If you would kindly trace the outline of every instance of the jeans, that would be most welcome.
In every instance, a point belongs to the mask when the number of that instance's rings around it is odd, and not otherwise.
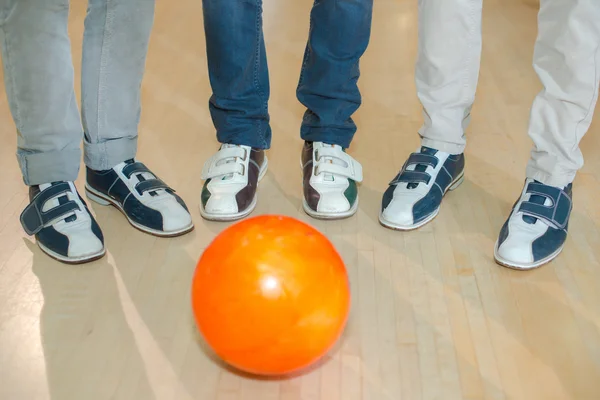
[[[217,138],[220,143],[244,145],[259,149],[268,149],[271,143],[271,131],[268,104],[270,92],[269,77],[262,26],[262,0],[203,0],[204,22],[210,83],[213,91],[209,104],[210,111],[217,133]],[[307,108],[301,125],[301,138],[307,141],[317,141],[349,147],[357,128],[351,117],[361,104],[361,97],[357,84],[360,75],[359,62],[368,45],[371,27],[373,0],[315,0],[310,17],[310,30],[297,89],[297,98]]]
[[[531,110],[528,132],[534,144],[526,172],[527,177],[551,186],[564,187],[573,181],[577,172],[583,165],[583,157],[578,144],[589,129],[598,97],[600,78],[600,2],[596,0],[541,0],[538,18],[538,36],[535,44],[533,64],[544,89],[536,96]],[[416,70],[417,94],[423,106],[425,121],[420,131],[423,145],[453,154],[463,153],[466,143],[465,132],[474,100],[479,72],[482,41],[481,34],[482,0],[419,0],[419,49]]]
[[[77,178],[81,157],[80,146],[83,138],[86,165],[95,170],[105,170],[135,156],[137,148],[137,136],[140,113],[140,89],[154,14],[154,0],[89,0],[83,41],[81,117],[79,113],[74,88],[74,70],[72,62],[70,41],[67,32],[69,0],[0,0],[0,38],[5,84],[10,108],[18,133],[17,157],[26,185],[34,185],[58,181],[72,181]]]

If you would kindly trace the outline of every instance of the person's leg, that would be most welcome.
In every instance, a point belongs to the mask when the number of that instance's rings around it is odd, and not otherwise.
[[[213,93],[208,104],[221,147],[218,152],[206,162],[202,175],[205,182],[202,190],[200,208],[201,215],[207,219],[224,221],[240,219],[250,214],[257,204],[256,190],[259,179],[266,173],[267,160],[264,150],[271,146],[271,129],[269,124],[268,101],[270,92],[267,61],[262,26],[262,0],[203,0],[203,12],[209,77]]]
[[[46,1],[24,0],[0,0],[0,30],[2,34],[2,56],[4,71],[4,81],[11,112],[16,126],[18,137],[17,156],[25,184],[36,185],[57,181],[74,181],[78,175],[81,157],[82,129],[74,89],[74,71],[71,58],[71,46],[67,31],[69,0],[50,0]]]
[[[102,205],[112,205],[122,211],[134,227],[157,236],[177,236],[193,230],[192,219],[182,199],[143,164],[136,160],[138,129],[141,111],[141,87],[154,15],[154,0],[89,0],[84,33],[82,69],[82,115],[85,139],[85,161],[87,168],[86,193],[89,198]]]
[[[382,224],[393,229],[410,230],[418,228],[433,220],[440,210],[441,203],[446,192],[459,186],[463,178],[465,161],[463,153],[466,145],[465,132],[469,122],[471,109],[474,102],[479,73],[482,41],[481,28],[482,0],[419,0],[419,44],[415,75],[416,79],[417,94],[423,106],[424,123],[419,131],[422,146],[408,158],[401,170],[391,182],[383,197],[380,218]]]
[[[370,38],[373,7],[373,0],[315,0],[310,17],[310,28],[297,91],[297,98],[307,108],[301,127],[301,138],[309,142],[322,142],[348,149],[356,130],[356,126],[351,116],[357,111],[361,103],[361,95],[357,84],[360,75],[359,62],[368,46]]]
[[[501,264],[515,269],[531,269],[549,262],[561,252],[567,236],[569,218],[572,207],[572,184],[577,172],[583,165],[583,157],[578,144],[589,128],[597,101],[600,81],[600,3],[591,1],[563,0],[542,0],[538,20],[538,34],[534,54],[534,67],[543,86],[533,103],[530,119],[529,134],[535,144],[526,171],[526,180],[523,190],[508,219],[502,228],[495,251],[496,260]]]
[[[85,27],[83,43],[81,87],[82,118],[85,137],[85,164],[96,171],[110,169],[119,163],[136,156],[138,132],[141,110],[141,85],[144,73],[150,34],[152,28],[154,13],[154,0],[89,0],[87,13],[84,23]]]
[[[534,52],[534,68],[544,88],[537,96],[533,102],[528,133],[534,144],[526,172],[527,177],[555,187],[564,187],[573,182],[577,172],[582,166],[584,162],[579,143],[590,127],[598,96],[600,77],[600,3],[571,0],[542,0],[539,15],[538,29],[539,33]]]
[[[80,165],[82,129],[74,92],[74,76],[69,38],[67,32],[69,0],[0,0],[0,28],[5,85],[12,115],[17,129],[18,139],[17,157],[21,168],[25,184],[29,185],[30,203],[21,215],[21,222],[26,233],[36,237],[37,244],[46,253],[59,260],[70,263],[86,262],[100,257],[105,253],[102,232],[77,192],[73,182],[77,177]]]
[[[361,165],[343,151],[348,148],[357,129],[352,117],[361,104],[361,96],[357,83],[360,75],[359,61],[369,45],[374,0],[316,0],[311,11],[309,34],[297,91],[297,98],[307,108],[301,125],[301,137],[305,142],[302,155],[304,182],[304,210],[313,217],[328,219],[349,217],[356,212],[358,205],[358,196],[356,183],[362,180]]]
[[[419,41],[415,75],[417,95],[423,107],[424,123],[419,132],[422,139],[422,145],[443,152],[456,155],[463,153],[466,145],[465,131],[469,123],[471,110],[475,97],[479,76],[482,41],[482,0],[419,0]]]
[[[269,124],[268,102],[270,93],[267,59],[262,27],[262,0],[203,0],[203,10],[209,80],[213,91],[209,101],[209,107],[219,143],[248,146],[257,149],[268,149],[271,144],[271,128]]]

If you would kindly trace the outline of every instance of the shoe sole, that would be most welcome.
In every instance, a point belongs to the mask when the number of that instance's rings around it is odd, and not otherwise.
[[[257,196],[256,193],[252,202],[246,211],[241,213],[222,215],[224,214],[214,214],[206,213],[201,204],[200,206],[200,214],[205,220],[219,222],[230,222],[240,220],[246,217],[252,213],[255,209],[257,205]]]
[[[257,188],[253,200],[248,209],[242,212],[233,214],[215,214],[206,212],[203,207],[202,202],[200,202],[199,209],[201,215],[205,220],[217,222],[231,222],[243,219],[251,214],[255,209],[257,205],[258,192],[258,188],[259,184],[266,174],[268,167],[268,160],[265,156],[265,163],[264,167],[260,172],[257,181]]]
[[[38,247],[47,255],[53,259],[62,263],[72,265],[79,265],[89,263],[100,259],[104,257],[106,253],[105,247],[101,252],[83,257],[73,258],[65,257],[56,253],[45,246],[39,242],[37,242]]]
[[[126,218],[133,227],[145,233],[147,233],[157,237],[168,238],[181,236],[194,230],[194,225],[192,221],[189,225],[179,230],[172,232],[168,232],[158,231],[141,225],[130,219],[123,209],[120,204],[113,199],[97,191],[86,184],[85,190],[86,192],[86,197],[98,204],[104,206],[109,206],[111,205],[120,211]]]
[[[341,213],[327,213],[315,211],[311,209],[305,199],[303,197],[303,208],[306,214],[313,218],[321,220],[337,220],[346,219],[353,216],[358,211],[359,200],[358,196],[355,202],[351,209],[345,212]]]
[[[429,216],[423,220],[416,224],[411,225],[407,226],[398,225],[386,220],[383,216],[383,209],[379,215],[379,221],[382,226],[389,228],[393,230],[402,231],[412,231],[418,229],[427,224],[436,218],[441,208],[441,203],[440,206]],[[456,190],[464,181],[464,170],[450,185],[446,190],[443,195],[442,200],[448,192]]]
[[[553,260],[559,255],[560,255],[564,247],[564,245],[547,257],[534,263],[524,264],[515,263],[508,260],[502,258],[498,253],[498,243],[497,241],[494,250],[494,258],[497,264],[504,267],[515,270],[523,271],[532,270],[539,268],[549,263]]]

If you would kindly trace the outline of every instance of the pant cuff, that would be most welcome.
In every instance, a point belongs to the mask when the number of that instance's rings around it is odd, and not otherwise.
[[[269,123],[259,123],[258,126],[252,126],[251,129],[246,129],[242,127],[239,127],[234,130],[217,130],[217,142],[224,144],[232,144],[252,147],[255,149],[268,150],[271,145],[272,132]]]
[[[111,140],[99,143],[94,143],[84,142],[84,158],[86,166],[91,169],[97,171],[101,171],[110,169],[124,161],[135,158],[138,144],[137,140],[137,136],[133,137],[128,137]]]
[[[452,143],[435,140],[430,139],[426,138],[422,138],[421,142],[422,146],[428,147],[436,150],[454,155],[462,154],[464,151],[466,146]]]
[[[18,152],[17,157],[21,171],[23,176],[23,180],[26,185],[31,186],[54,182],[65,181],[76,181],[79,171],[81,156],[81,150],[78,148],[58,151],[38,153],[26,153]]]
[[[551,174],[538,168],[532,164],[532,161],[530,161],[526,169],[526,174],[527,178],[533,179],[542,183],[543,184],[556,187],[563,188],[573,182],[576,176],[576,172],[564,174]]]
[[[346,129],[318,128],[312,128],[303,127],[301,130],[301,138],[306,141],[311,142],[321,142],[332,145],[338,145],[345,149],[349,148],[355,132],[350,132]]]

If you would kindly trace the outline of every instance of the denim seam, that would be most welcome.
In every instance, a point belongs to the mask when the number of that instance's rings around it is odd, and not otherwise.
[[[309,35],[304,55],[301,67],[301,69],[298,86],[301,86],[304,80],[306,67],[308,60],[310,52],[310,36],[313,30],[314,26],[314,21],[312,13],[312,9],[310,14],[309,21]],[[313,1],[313,9],[317,4],[317,0]]]
[[[3,33],[4,39],[4,47],[6,54],[7,58],[6,63],[8,66],[8,71],[10,78],[11,87],[6,89],[11,92],[12,95],[9,97],[13,99],[16,123],[16,127],[19,132],[21,128],[20,125],[21,118],[20,113],[20,107],[18,103],[18,96],[16,96],[15,91],[16,84],[15,79],[14,66],[12,62],[12,59],[5,28],[0,28]]]
[[[105,8],[106,18],[103,29],[103,37],[101,47],[98,83],[97,105],[96,116],[96,121],[97,137],[93,139],[97,144],[100,144],[100,116],[103,110],[103,106],[101,101],[104,97],[104,87],[103,78],[106,67],[108,63],[106,53],[107,42],[109,42],[110,36],[110,31],[108,26],[111,19],[110,7],[109,4],[111,0],[105,2]],[[108,149],[105,141],[101,146],[97,146],[97,148],[102,147],[102,150],[99,155],[99,164],[104,167],[107,162]]]
[[[9,87],[5,88],[14,105],[15,123],[18,135],[20,135],[20,123],[21,119],[20,112],[20,107],[18,103],[18,96],[16,96],[14,89],[16,86],[14,68],[10,51],[10,45],[9,47],[6,31],[3,26],[6,21],[5,19],[0,26],[0,30],[4,39],[3,44],[5,50],[6,58],[7,71],[10,78],[10,83]],[[28,160],[26,156],[17,154],[17,155],[24,179],[25,183],[29,184]]]
[[[309,52],[310,52],[309,48],[309,44],[307,43],[304,55],[302,62],[301,69],[298,86],[301,86],[304,80],[305,75],[305,71],[309,56]],[[312,29],[312,17],[310,17],[309,28],[309,33]]]
[[[265,106],[264,94],[260,87],[259,76],[260,56],[260,52],[262,32],[261,26],[262,4],[261,0],[257,0],[256,15],[256,38],[254,68],[254,72],[253,76],[254,80],[254,84],[257,91],[263,112],[266,114],[267,110]],[[255,123],[257,127],[257,134],[260,139],[261,144],[265,144],[262,120],[257,119]]]

